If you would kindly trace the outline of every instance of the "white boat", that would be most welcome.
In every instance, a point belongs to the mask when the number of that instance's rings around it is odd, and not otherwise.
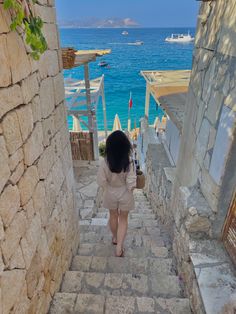
[[[128,43],[128,45],[135,45],[139,46],[144,44],[144,42],[142,41],[136,40],[138,41],[136,41],[132,43]]]
[[[189,34],[173,34],[169,37],[168,37],[164,40],[167,42],[184,43],[190,42],[194,40],[194,37],[191,36],[189,32],[187,33]]]
[[[128,32],[127,31],[123,31],[122,34],[123,35],[128,35]]]

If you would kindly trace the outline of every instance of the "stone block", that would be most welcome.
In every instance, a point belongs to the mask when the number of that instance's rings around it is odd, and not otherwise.
[[[43,118],[47,118],[53,111],[55,106],[54,93],[53,86],[53,82],[52,78],[47,78],[42,81],[40,87],[40,96],[41,108],[42,116]]]
[[[8,264],[10,259],[19,245],[20,241],[20,239],[24,236],[26,229],[27,223],[27,219],[24,212],[17,212],[10,226],[6,229],[5,234],[5,238],[3,242],[2,243],[2,251],[4,258],[4,259]]]
[[[33,218],[35,214],[35,211],[33,201],[31,198],[30,200],[25,206],[24,204],[24,208],[23,208],[26,214],[28,221],[32,221]]]
[[[14,305],[20,294],[23,287],[25,283],[25,273],[27,273],[23,270],[12,270],[10,271],[6,271],[2,273],[1,278],[1,292],[2,294],[3,314],[8,314]]]
[[[48,49],[51,50],[55,50],[59,48],[58,39],[57,30],[57,26],[54,24],[44,24],[43,29],[43,33],[46,39],[48,45]]]
[[[23,159],[23,157],[24,157],[22,148],[19,148],[14,154],[10,156],[9,161],[9,166],[11,171],[15,170],[18,165]]]
[[[185,224],[186,228],[189,233],[199,233],[203,232],[204,233],[209,234],[210,228],[211,228],[211,224],[208,218],[206,217],[201,217],[197,215],[193,215],[195,216],[188,216],[185,222]]]
[[[7,44],[6,35],[0,35],[0,58],[1,70],[0,83],[0,87],[5,87],[10,85],[11,83],[11,71],[8,57]],[[1,19],[1,7],[0,9],[0,21]],[[0,28],[1,30],[1,26],[0,24]],[[1,25],[1,21],[0,23]]]
[[[36,186],[39,180],[39,178],[36,166],[30,166],[32,167],[28,167],[23,176],[20,180],[18,184],[18,187],[20,191],[21,199],[21,204],[22,206],[26,204],[30,199],[32,196]]]
[[[40,179],[45,179],[47,176],[53,165],[55,161],[56,155],[55,157],[54,147],[51,145],[44,150],[38,162],[38,171]]]
[[[37,15],[41,17],[42,20],[46,23],[55,23],[56,19],[56,17],[55,8],[47,6],[37,5],[35,5],[35,11]]]
[[[3,223],[0,215],[0,240],[3,240],[5,236],[5,233]],[[1,255],[0,264],[0,271],[2,271],[5,267],[3,265],[2,257]]]
[[[225,7],[221,22],[221,30],[219,42],[217,46],[217,51],[222,54],[236,57],[236,47],[234,43],[236,42],[236,33],[235,18],[236,10],[235,3],[231,0]]]
[[[211,96],[207,105],[207,107],[206,116],[210,122],[214,125],[217,123],[220,111],[224,102],[224,96],[222,92],[223,91],[214,90],[211,92]],[[206,83],[209,87],[209,82],[207,82]]]
[[[63,102],[57,106],[55,112],[54,119],[55,127],[55,131],[58,132],[61,128],[61,127],[67,123],[66,121],[65,106],[64,102]]]
[[[18,52],[16,53],[9,53],[8,57],[9,59],[9,63],[11,67],[12,79],[12,83],[14,84],[20,81],[25,78],[30,74],[31,70],[31,65],[26,51],[24,42],[20,36],[17,32],[14,31],[7,34],[7,43],[8,51],[11,52]]]
[[[21,242],[21,245],[24,258],[26,265],[27,270],[33,262],[32,261],[33,258],[36,252],[36,249],[38,245],[40,239],[41,233],[41,221],[39,213],[36,213],[31,222],[26,232],[24,237]]]
[[[77,294],[71,293],[57,293],[54,298],[51,306],[49,314],[59,314],[72,313],[74,312],[74,308],[77,297]],[[79,301],[77,302],[81,303],[77,305],[77,310],[79,313],[79,310],[84,303],[83,303]],[[83,310],[82,313],[84,312]]]
[[[61,291],[64,292],[78,292],[81,290],[81,286],[83,275],[83,273],[75,271],[69,271],[65,273],[64,280],[62,284]]]
[[[53,137],[55,132],[54,119],[54,115],[50,115],[50,116],[42,121],[43,133],[43,143],[45,147],[49,145]]]
[[[19,121],[16,112],[9,112],[4,118],[2,124],[3,131],[6,142],[6,146],[9,153],[11,155],[20,147],[21,147],[23,143],[20,128]]]
[[[58,75],[53,78],[54,88],[54,94],[55,100],[56,106],[65,100],[65,93],[64,80],[63,75],[64,74],[60,73]]]
[[[210,130],[210,125],[207,119],[204,119],[201,126],[200,131],[197,138],[196,147],[195,151],[196,157],[200,164],[202,164],[206,153],[207,152],[207,148],[209,136]]]
[[[236,112],[225,106],[223,106],[219,124],[216,137],[215,143],[212,156],[209,173],[217,184],[220,185],[224,172],[230,148],[232,144],[233,138],[233,133],[235,126],[236,116]]]
[[[20,194],[19,190],[17,186],[8,185],[3,191],[1,195],[0,196],[0,214],[4,224],[5,228],[8,227],[11,223],[16,213],[20,208]]]
[[[35,212],[36,212],[40,213],[42,224],[45,225],[47,221],[49,214],[49,213],[47,210],[47,205],[45,200],[46,196],[45,185],[44,187],[44,182],[40,181],[37,185],[34,192],[33,197],[33,201]]]
[[[21,162],[20,162],[12,174],[9,180],[11,184],[16,185],[18,183],[24,172],[25,168],[23,161]]]
[[[39,61],[39,72],[42,79],[43,77],[43,79],[49,76],[56,76],[59,72],[59,68],[57,51],[47,50],[41,57]]]
[[[25,164],[29,166],[33,164],[36,159],[40,156],[43,151],[43,131],[42,126],[40,122],[38,122],[35,127],[31,135],[28,139],[24,145],[23,149],[24,151],[24,158]]]
[[[37,252],[32,260],[32,261],[28,270],[27,271],[26,275],[27,293],[28,297],[31,299],[33,296],[39,281],[41,274],[42,270],[43,271],[39,254]]]
[[[93,314],[104,314],[105,298],[104,296],[88,294],[79,294],[75,306],[75,312],[78,313],[85,313],[87,312]]]
[[[191,311],[189,301],[188,299],[184,299],[172,298],[168,299],[160,298],[155,298],[156,304],[161,307],[163,311],[168,311],[168,313],[175,314],[187,314],[191,313]]]
[[[28,138],[33,129],[33,118],[32,111],[30,105],[25,105],[27,106],[23,106],[16,110],[17,115],[19,122],[21,133],[22,139],[24,143],[27,138]]]
[[[107,297],[105,305],[105,314],[115,313],[119,314],[124,313],[135,313],[135,298],[131,297],[127,297],[121,296],[123,297],[108,296],[110,297]]]
[[[4,165],[4,167],[1,166],[0,169],[0,192],[1,194],[2,190],[7,182],[9,178],[11,173],[8,164],[8,154],[3,136],[0,136],[0,165]]]
[[[39,121],[41,121],[42,116],[40,100],[39,96],[35,96],[37,97],[34,97],[31,104],[31,108],[33,117],[33,122],[35,123]]]
[[[138,310],[139,312],[150,313],[155,313],[155,304],[154,299],[145,297],[140,297],[142,298],[137,298],[137,302]]]
[[[9,264],[9,268],[10,270],[15,269],[25,269],[25,263],[22,252],[20,244],[15,251],[13,255],[10,260]]]
[[[39,84],[37,76],[37,74],[35,73],[31,75],[24,80],[23,80],[21,84],[24,103],[27,104],[39,93]]]
[[[3,5],[0,0],[0,33],[8,33],[10,30],[11,19],[10,12],[8,10],[4,10],[3,7]]]

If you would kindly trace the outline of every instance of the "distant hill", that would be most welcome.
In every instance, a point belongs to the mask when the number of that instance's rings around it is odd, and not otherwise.
[[[86,20],[80,21],[59,21],[59,25],[60,27],[73,28],[127,28],[138,27],[139,25],[137,22],[130,18],[121,19],[119,18],[113,18],[103,19],[91,18]]]

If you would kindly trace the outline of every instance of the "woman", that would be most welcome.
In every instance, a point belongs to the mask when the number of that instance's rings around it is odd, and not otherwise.
[[[134,209],[134,203],[133,190],[136,186],[136,175],[131,156],[132,152],[132,147],[130,142],[126,135],[121,131],[114,131],[107,139],[106,143],[105,158],[99,167],[97,179],[99,186],[104,187],[103,206],[109,209],[110,215],[109,220],[109,224],[112,235],[112,242],[116,247],[116,257],[124,257],[124,250],[123,246],[128,226],[128,217],[129,211]]]

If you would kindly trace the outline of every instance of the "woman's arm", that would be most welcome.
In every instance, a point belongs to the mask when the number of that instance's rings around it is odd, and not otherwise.
[[[105,161],[103,160],[100,165],[98,171],[97,177],[97,181],[98,185],[104,188],[106,187],[108,183],[107,181],[105,169]]]
[[[130,168],[127,174],[126,180],[126,184],[129,191],[133,191],[136,187],[136,181],[137,177],[136,175],[135,166],[133,162],[130,163]]]

